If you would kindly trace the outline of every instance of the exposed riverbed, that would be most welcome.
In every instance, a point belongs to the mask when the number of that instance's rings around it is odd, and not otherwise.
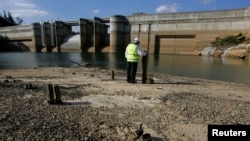
[[[115,79],[111,79],[111,69],[80,67],[63,68],[59,67],[48,67],[44,68],[19,69],[11,70],[2,70],[0,73],[0,119],[1,123],[0,130],[0,140],[7,140],[103,140],[109,141],[112,140],[133,140],[136,136],[135,131],[141,123],[145,134],[150,134],[150,137],[156,141],[192,141],[190,140],[202,141],[207,140],[207,124],[250,124],[250,97],[249,93],[250,89],[248,85],[194,78],[184,77],[179,77],[171,75],[156,73],[148,73],[148,76],[154,79],[155,84],[141,84],[141,72],[137,74],[138,84],[130,84],[125,81],[125,72],[121,70],[114,70],[115,74]],[[45,92],[44,86],[48,84],[59,85],[63,105],[48,104],[48,98]],[[33,87],[26,87],[30,83]]]

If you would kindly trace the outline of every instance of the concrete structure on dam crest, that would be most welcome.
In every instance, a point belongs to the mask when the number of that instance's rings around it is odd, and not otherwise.
[[[163,53],[186,54],[191,54],[198,50],[207,46],[218,37],[222,38],[229,35],[240,33],[248,33],[250,29],[250,8],[246,8],[242,9],[238,9],[214,11],[192,12],[160,14],[152,14],[136,13],[130,16],[116,15],[106,18],[101,18],[95,17],[92,19],[81,19],[74,21],[49,21],[25,25],[0,28],[0,37],[11,42],[19,42],[28,48],[28,51],[43,52],[64,52],[68,51],[87,52],[124,52],[127,45],[134,37],[140,37],[142,50],[148,50],[152,53]],[[79,34],[73,34],[72,28],[76,26],[79,27]]]

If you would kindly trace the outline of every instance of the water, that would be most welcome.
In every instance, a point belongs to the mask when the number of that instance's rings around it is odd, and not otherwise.
[[[204,56],[184,55],[158,54],[160,55],[149,54],[148,59],[148,72],[158,72],[173,75],[193,77],[203,78],[208,79],[214,80],[218,80],[241,83],[250,84],[250,65],[249,61],[245,61],[238,59],[224,59],[213,57]],[[60,53],[35,53],[27,52],[25,53],[0,53],[0,70],[8,69],[29,68],[49,66],[53,66],[68,67],[76,66],[78,65],[69,61],[73,61],[77,63],[89,63],[93,66],[102,67],[107,68],[126,69],[126,61],[124,57],[124,53],[78,53],[74,52]],[[141,63],[140,61],[138,68],[138,72],[142,70]]]

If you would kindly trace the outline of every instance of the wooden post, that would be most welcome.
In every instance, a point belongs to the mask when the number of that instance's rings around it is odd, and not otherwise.
[[[25,88],[28,89],[32,89],[33,87],[31,83],[29,83],[25,85]]]
[[[146,83],[147,77],[147,63],[148,53],[147,55],[142,57],[142,83]]]
[[[113,81],[114,77],[114,70],[112,70],[111,73],[111,78]]]
[[[142,75],[142,83],[147,83],[147,63],[149,50],[150,46],[150,42],[151,30],[151,24],[149,24],[148,27],[148,38],[147,47],[147,51],[145,52],[147,52],[146,56],[143,56],[142,59],[142,72],[143,70]]]
[[[53,86],[51,84],[47,84],[46,87],[46,93],[48,97],[48,103],[50,104],[54,104],[55,102],[54,97]]]
[[[53,91],[54,89],[54,93],[56,97],[55,100],[55,101],[57,104],[61,104],[62,103],[60,90],[58,85],[55,85]]]

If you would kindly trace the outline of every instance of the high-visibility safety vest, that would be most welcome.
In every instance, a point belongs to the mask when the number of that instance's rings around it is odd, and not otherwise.
[[[131,44],[128,45],[126,49],[126,54],[128,63],[129,62],[138,62],[139,60],[139,54],[137,52],[137,45],[131,43]]]

